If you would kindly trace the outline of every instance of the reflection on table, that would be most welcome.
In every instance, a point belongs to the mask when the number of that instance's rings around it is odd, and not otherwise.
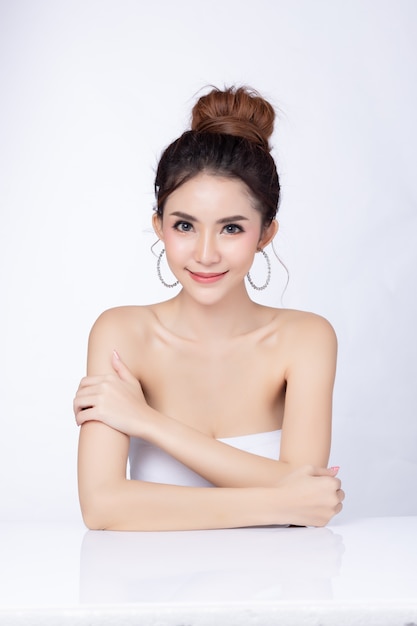
[[[268,527],[224,530],[160,533],[144,533],[87,531],[82,542],[80,568],[80,602],[90,604],[188,601],[192,602],[298,600],[332,600],[332,578],[339,574],[344,547],[341,537],[328,528],[296,528]]]

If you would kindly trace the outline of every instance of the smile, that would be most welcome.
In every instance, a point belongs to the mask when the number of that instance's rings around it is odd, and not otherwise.
[[[196,273],[188,270],[191,277],[194,281],[204,284],[214,283],[222,279],[228,272],[216,273]]]

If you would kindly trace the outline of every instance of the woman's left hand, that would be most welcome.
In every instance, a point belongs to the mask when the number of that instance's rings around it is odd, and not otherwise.
[[[76,421],[79,426],[88,421],[100,421],[117,430],[131,436],[140,436],[141,417],[144,413],[144,409],[149,407],[145,399],[140,383],[122,361],[115,350],[112,356],[112,364],[114,373],[97,376],[88,376],[82,379],[76,394],[73,405]]]

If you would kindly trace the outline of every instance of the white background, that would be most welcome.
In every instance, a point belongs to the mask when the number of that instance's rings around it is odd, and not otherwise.
[[[0,503],[2,520],[26,519],[79,520],[76,486],[77,431],[71,409],[74,392],[84,371],[87,337],[91,325],[102,309],[121,304],[144,304],[171,296],[157,281],[151,246],[155,239],[149,230],[153,204],[153,174],[160,151],[186,128],[197,92],[206,85],[249,84],[258,90],[280,110],[273,142],[282,183],[281,228],[276,241],[277,252],[289,268],[290,280],[282,305],[318,312],[332,321],[339,338],[339,363],[334,402],[334,434],[331,464],[338,464],[347,494],[344,517],[417,514],[416,411],[416,288],[417,2],[410,0],[256,0],[214,0],[204,3],[193,0],[0,0],[0,182],[1,360]],[[273,257],[274,283],[259,300],[279,307],[286,275]]]

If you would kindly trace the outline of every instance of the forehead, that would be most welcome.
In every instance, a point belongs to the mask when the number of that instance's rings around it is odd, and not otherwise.
[[[253,199],[245,183],[239,179],[222,177],[214,174],[202,173],[185,182],[168,197],[165,206],[165,213],[169,214],[175,211],[187,209],[189,213],[206,212],[215,214],[222,213],[236,213],[236,208],[247,217],[259,217],[259,213],[255,208]]]

